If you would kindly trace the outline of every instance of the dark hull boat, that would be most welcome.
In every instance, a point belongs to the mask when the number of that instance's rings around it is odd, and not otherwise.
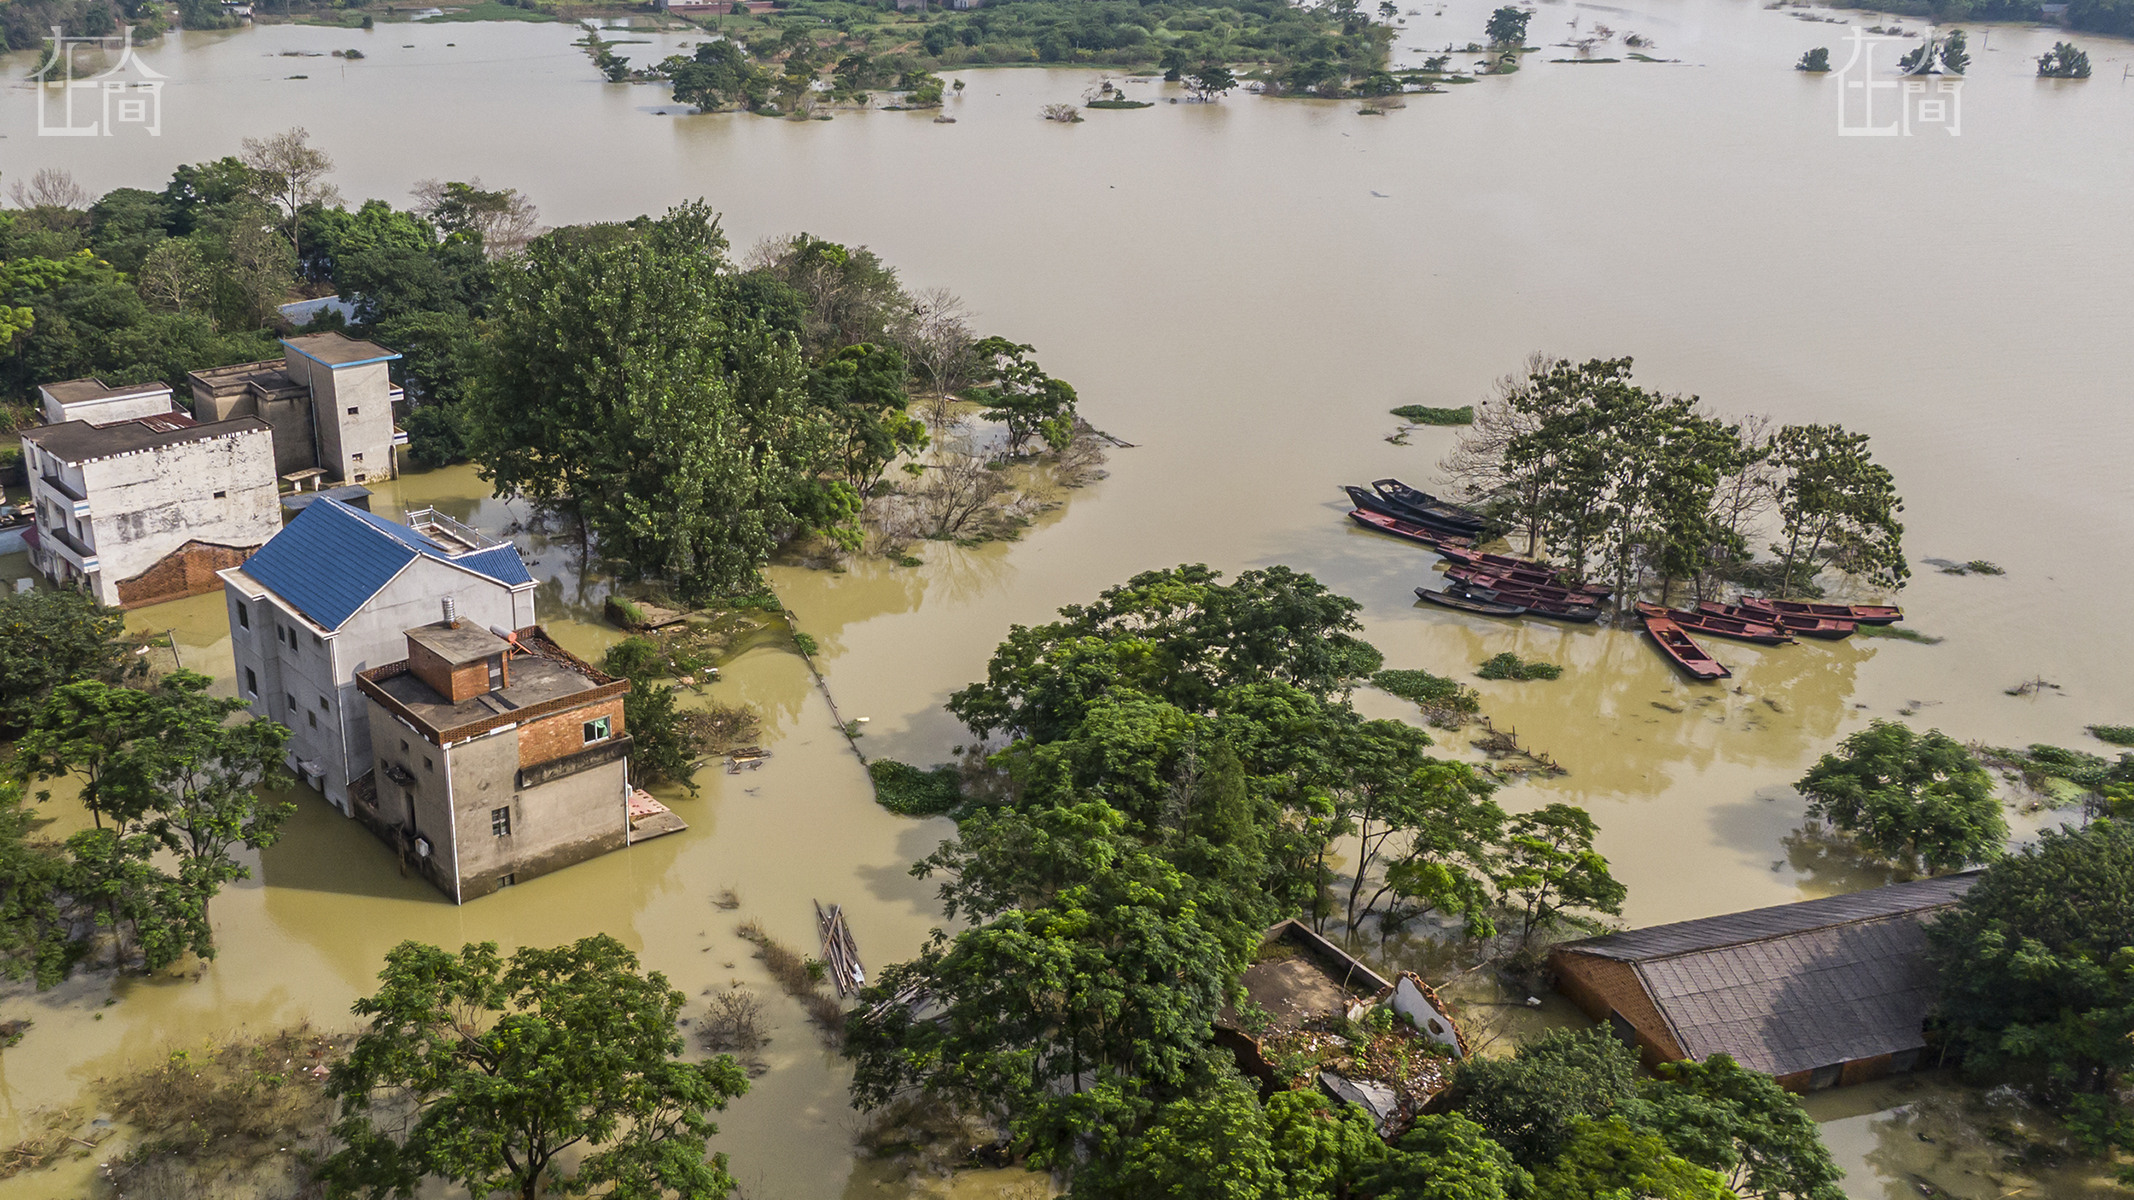
[[[1693,612],[1669,609],[1659,605],[1640,603],[1635,606],[1640,615],[1669,619],[1686,631],[1729,638],[1764,645],[1792,644],[1795,640],[1786,630],[1768,621],[1752,621],[1704,611]]]
[[[1523,605],[1485,600],[1476,597],[1418,587],[1413,590],[1419,598],[1427,602],[1462,611],[1497,617],[1516,617],[1525,614],[1529,610]]]
[[[1850,636],[1857,630],[1856,621],[1771,612],[1707,601],[1699,604],[1699,612],[1758,623],[1774,623],[1787,632],[1798,636],[1825,640],[1841,640]]]
[[[1592,594],[1543,583],[1532,583],[1522,579],[1508,577],[1491,570],[1455,565],[1446,569],[1446,576],[1469,586],[1533,596],[1578,606],[1596,607],[1598,598]]]
[[[1660,652],[1693,678],[1703,682],[1730,677],[1730,671],[1707,653],[1671,618],[1647,614],[1643,617],[1646,630]]]
[[[1572,623],[1592,623],[1599,618],[1599,608],[1588,605],[1578,605],[1512,590],[1501,590],[1469,584],[1462,589],[1462,594],[1469,595],[1504,604],[1523,606],[1528,616],[1540,616]]]
[[[1373,481],[1372,487],[1383,500],[1417,519],[1427,519],[1447,524],[1461,529],[1471,536],[1480,534],[1489,524],[1489,519],[1476,512],[1440,501],[1432,495],[1409,486],[1396,479],[1389,478]]]
[[[1741,606],[1776,614],[1807,616],[1872,625],[1890,625],[1902,619],[1901,608],[1888,606],[1817,604],[1813,603],[1744,597]]]
[[[1440,555],[1463,566],[1477,569],[1501,578],[1560,588],[1562,573],[1545,563],[1457,547],[1440,548]],[[1565,589],[1596,597],[1606,597],[1613,591],[1608,585],[1581,582],[1577,587]]]
[[[1359,508],[1347,514],[1355,524],[1438,550],[1453,539],[1448,535],[1425,527],[1414,522]]]
[[[1357,509],[1377,514],[1419,526],[1437,533],[1443,538],[1457,541],[1461,546],[1470,545],[1475,531],[1467,526],[1446,521],[1415,512],[1388,501],[1372,490],[1352,485],[1344,485],[1344,489]]]

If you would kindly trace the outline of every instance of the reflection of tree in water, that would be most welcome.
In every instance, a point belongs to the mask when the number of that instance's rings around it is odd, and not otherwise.
[[[1813,895],[1839,895],[1883,886],[1919,877],[1868,857],[1848,838],[1820,822],[1810,821],[1796,828],[1780,841],[1786,855],[1785,863],[1798,877],[1798,886]]]
[[[2124,1196],[2098,1170],[2081,1168],[2056,1123],[2007,1087],[1981,1092],[1944,1082],[1946,1076],[1899,1080],[1894,1086],[1911,1094],[1906,1103],[1871,1124],[1876,1146],[1865,1155],[1866,1164],[1881,1176],[1887,1200],[1933,1195],[1962,1200],[1995,1200],[2012,1196],[2095,1197]]]

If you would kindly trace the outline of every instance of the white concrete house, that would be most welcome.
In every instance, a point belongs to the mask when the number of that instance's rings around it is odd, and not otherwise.
[[[406,437],[394,427],[393,410],[404,394],[389,378],[389,363],[401,356],[378,345],[329,332],[284,339],[285,358],[196,371],[188,375],[195,415],[203,421],[255,416],[273,427],[277,475],[303,472],[352,485],[393,478],[396,473],[394,450]]]
[[[436,621],[443,601],[451,599],[461,619],[478,628],[522,629],[534,624],[534,582],[512,544],[491,538],[431,509],[413,513],[405,526],[323,496],[306,507],[242,566],[222,570],[238,689],[255,714],[281,722],[292,730],[288,759],[294,771],[351,817],[350,784],[373,769],[368,711],[355,683],[357,673],[407,658],[406,629]]]
[[[104,424],[171,413],[176,410],[170,387],[159,382],[112,387],[93,377],[40,386],[39,390],[43,420],[49,425],[78,420],[94,424]]]
[[[105,424],[76,419],[29,429],[20,436],[36,519],[29,542],[33,565],[53,581],[84,587],[106,605],[133,607],[213,590],[216,570],[241,562],[281,528],[270,428],[251,417],[202,424],[170,408],[170,391],[74,399],[57,385],[41,390],[66,413],[93,409]],[[158,402],[161,412],[128,418],[114,415]]]

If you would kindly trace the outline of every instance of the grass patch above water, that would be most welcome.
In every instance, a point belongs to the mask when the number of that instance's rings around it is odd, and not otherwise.
[[[1377,672],[1370,680],[1374,685],[1391,694],[1416,703],[1429,723],[1442,728],[1458,729],[1480,711],[1479,695],[1473,690],[1452,679],[1421,670],[1389,669]]]
[[[2124,747],[2134,747],[2134,726],[2118,725],[2092,725],[2087,727],[2087,731],[2094,737],[2113,745]]]
[[[874,784],[878,802],[892,812],[902,815],[922,816],[943,814],[953,810],[962,800],[960,776],[956,766],[943,764],[925,770],[891,759],[877,759],[868,763],[868,772]]]
[[[1521,681],[1558,679],[1563,673],[1563,667],[1538,660],[1528,661],[1520,659],[1515,653],[1507,651],[1494,656],[1478,667],[1477,675],[1483,679]]]
[[[467,8],[449,9],[441,15],[422,19],[419,23],[457,23],[486,21],[554,22],[557,18],[534,10],[507,5],[493,0],[484,0]]]
[[[1863,625],[1858,626],[1856,631],[1859,636],[1871,638],[1889,638],[1927,645],[1939,644],[1944,640],[1942,637],[1927,635],[1915,630],[1896,625]]]
[[[1463,406],[1456,408],[1443,408],[1418,405],[1404,405],[1391,410],[1391,414],[1413,424],[1447,426],[1468,425],[1473,423],[1474,413],[1472,406]]]
[[[1155,103],[1115,99],[1085,102],[1084,107],[1094,109],[1136,109],[1153,107]]]

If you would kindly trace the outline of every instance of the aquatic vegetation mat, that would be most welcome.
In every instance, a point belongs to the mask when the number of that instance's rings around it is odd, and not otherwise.
[[[1532,680],[1555,680],[1563,674],[1563,667],[1538,660],[1521,660],[1516,653],[1507,651],[1496,655],[1481,664],[1477,671],[1478,677],[1491,680],[1527,681]]]
[[[892,759],[877,759],[868,763],[868,773],[874,785],[878,802],[889,811],[903,815],[936,815],[949,812],[962,802],[960,771],[953,765],[941,764],[925,770]]]
[[[1474,410],[1472,406],[1463,406],[1455,408],[1446,408],[1417,405],[1405,405],[1390,410],[1392,414],[1410,423],[1422,425],[1455,426],[1473,424]]]
[[[1472,689],[1452,679],[1421,670],[1388,669],[1379,671],[1371,677],[1371,682],[1382,690],[1417,704],[1429,722],[1443,728],[1458,728],[1480,711],[1479,695]]]

